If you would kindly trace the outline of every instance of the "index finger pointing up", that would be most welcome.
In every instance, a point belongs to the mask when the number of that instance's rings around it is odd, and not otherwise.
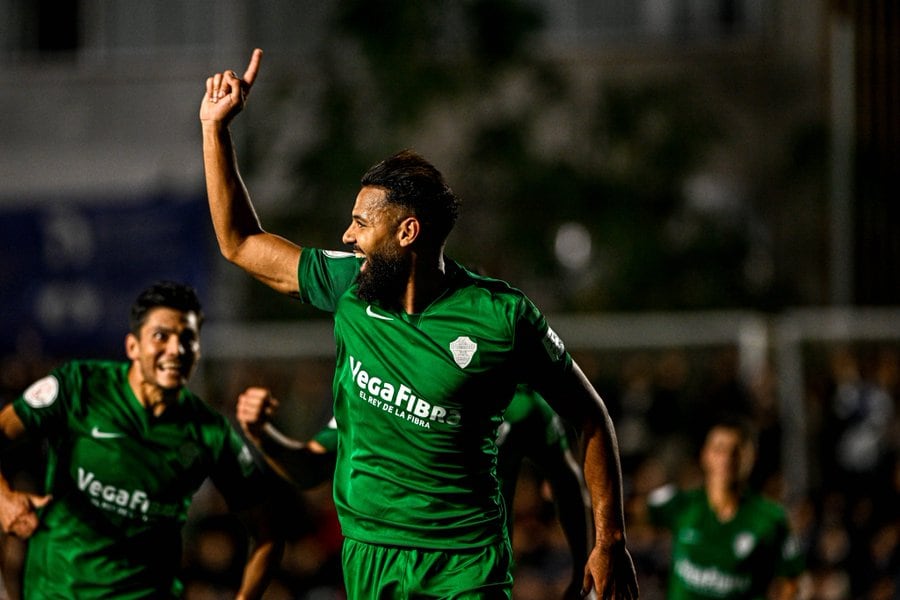
[[[249,86],[253,84],[258,72],[263,52],[260,48],[255,48],[252,54],[247,68],[242,78],[245,83]]]

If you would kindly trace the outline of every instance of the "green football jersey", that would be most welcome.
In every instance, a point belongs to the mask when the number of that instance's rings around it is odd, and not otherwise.
[[[497,444],[498,448],[497,473],[501,483],[501,490],[506,509],[507,527],[510,534],[512,525],[512,504],[520,470],[523,460],[538,453],[563,455],[569,449],[569,440],[566,434],[565,427],[560,418],[537,392],[525,385],[519,385],[512,400],[506,410],[498,431]],[[312,439],[318,442],[331,454],[337,451],[337,432],[335,420],[332,418],[327,425],[314,435]]]
[[[328,453],[335,453],[337,450],[337,426],[333,416],[329,423],[311,438],[322,445]]]
[[[502,282],[472,274],[452,261],[446,260],[448,289],[420,314],[411,315],[361,301],[354,292],[361,259],[351,254],[304,248],[299,267],[301,299],[333,314],[337,350],[333,393],[338,442],[334,497],[344,536],[367,543],[436,549],[465,548],[500,542],[506,538],[504,510],[496,472],[496,431],[518,381],[531,381],[540,389],[569,366],[570,357],[539,311],[522,293]]]
[[[670,484],[651,493],[648,503],[650,517],[654,523],[672,531],[672,559],[667,598],[671,600],[695,599],[764,600],[769,584],[777,577],[795,577],[801,573],[804,561],[797,541],[790,532],[783,507],[753,492],[744,496],[734,517],[726,522],[720,522],[709,506],[704,489],[678,491]]]
[[[498,473],[507,509],[507,526],[511,527],[513,500],[523,459],[540,453],[550,455],[563,455],[570,446],[563,423],[560,418],[537,392],[525,385],[519,385],[513,398],[505,412],[497,439],[498,449]]]
[[[228,420],[186,389],[159,417],[153,417],[137,400],[127,382],[128,362],[74,361],[62,365],[29,387],[13,404],[29,435],[46,438],[49,446],[45,490],[53,499],[40,513],[40,527],[29,541],[23,585],[26,598],[161,598],[179,596],[182,587],[176,576],[181,564],[181,530],[193,495],[209,475],[234,510],[259,502],[265,480],[263,470]]]

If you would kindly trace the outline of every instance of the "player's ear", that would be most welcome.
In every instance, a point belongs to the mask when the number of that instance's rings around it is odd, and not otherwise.
[[[402,220],[398,226],[397,233],[398,241],[401,246],[407,246],[413,243],[417,238],[420,232],[421,224],[415,216],[407,216]]]
[[[135,335],[129,332],[125,338],[125,348],[127,357],[132,360],[139,358],[139,341]]]

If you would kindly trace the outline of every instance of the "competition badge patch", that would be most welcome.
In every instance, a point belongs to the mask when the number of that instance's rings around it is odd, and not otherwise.
[[[59,382],[54,376],[49,375],[37,381],[27,388],[23,395],[25,402],[31,407],[37,409],[47,407],[54,403],[57,398],[59,390]]]
[[[467,367],[470,363],[477,349],[477,343],[466,336],[461,336],[449,344],[449,346],[455,362],[461,368]]]
[[[247,445],[243,445],[238,456],[238,460],[242,467],[247,468],[253,465],[254,462],[252,454],[250,450]]]

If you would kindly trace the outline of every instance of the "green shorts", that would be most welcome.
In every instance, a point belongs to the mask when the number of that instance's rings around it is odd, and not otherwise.
[[[452,599],[457,600],[510,600],[513,582],[511,572],[511,549],[507,542],[466,550],[429,550],[373,545],[345,538],[342,553],[344,577],[348,600]]]

